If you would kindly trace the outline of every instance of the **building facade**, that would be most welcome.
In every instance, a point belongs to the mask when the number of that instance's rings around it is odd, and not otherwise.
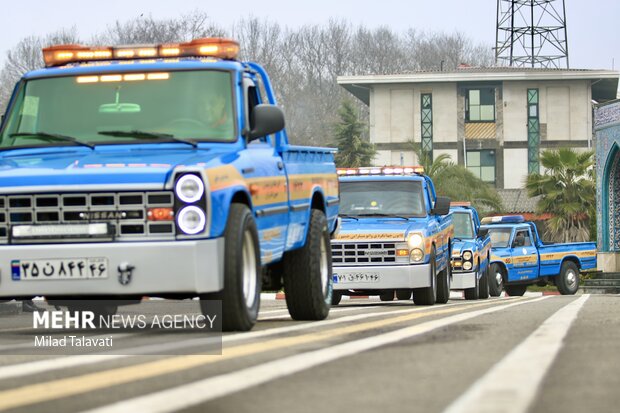
[[[593,101],[600,102],[616,98],[619,72],[603,70],[576,70],[505,68],[464,68],[449,72],[419,72],[410,74],[339,77],[337,82],[370,108],[370,141],[376,145],[378,153],[374,160],[375,165],[416,164],[411,142],[432,153],[434,157],[445,152],[453,161],[465,165],[472,173],[499,189],[521,189],[528,173],[540,171],[539,154],[541,150],[566,146],[585,149],[593,148]]]
[[[620,99],[598,106],[595,110],[596,149],[597,201],[598,269],[607,272],[620,272]]]

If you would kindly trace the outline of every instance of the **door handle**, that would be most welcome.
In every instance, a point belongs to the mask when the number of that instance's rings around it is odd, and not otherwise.
[[[278,161],[277,164],[277,166],[279,170],[283,170],[284,166],[282,161]]]

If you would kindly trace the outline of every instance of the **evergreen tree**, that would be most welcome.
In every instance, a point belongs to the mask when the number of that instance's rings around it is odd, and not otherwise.
[[[365,128],[364,123],[359,120],[359,116],[353,104],[350,100],[344,100],[342,103],[338,113],[340,119],[334,126],[335,145],[339,148],[335,158],[337,167],[353,167],[370,166],[372,160],[376,153],[375,146],[362,137]]]

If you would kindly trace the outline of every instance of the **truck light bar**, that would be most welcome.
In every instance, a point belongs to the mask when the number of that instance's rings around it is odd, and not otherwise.
[[[521,215],[513,215],[509,216],[504,216],[486,217],[481,220],[481,224],[485,225],[492,224],[512,224],[521,223],[525,222],[525,218]]]
[[[455,202],[451,202],[450,205],[452,207],[471,207],[471,202],[464,201],[462,202],[457,201]]]
[[[421,166],[387,166],[383,167],[370,167],[348,168],[337,168],[337,174],[340,176],[354,176],[377,175],[401,175],[424,174],[424,168]]]
[[[46,67],[58,66],[74,62],[96,61],[116,59],[118,60],[152,58],[191,57],[211,57],[232,60],[237,59],[239,54],[239,43],[235,40],[223,38],[200,38],[185,43],[138,46],[94,47],[73,44],[49,46],[43,49],[44,62]]]

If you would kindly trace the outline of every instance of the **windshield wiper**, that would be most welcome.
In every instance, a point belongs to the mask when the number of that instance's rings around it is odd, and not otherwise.
[[[171,134],[157,133],[135,130],[130,131],[114,130],[109,131],[99,131],[98,134],[115,137],[131,137],[141,139],[168,140],[188,144],[195,148],[198,146],[196,141],[191,140],[187,139],[178,138]]]
[[[9,135],[9,137],[20,137],[31,136],[42,140],[55,141],[59,141],[70,142],[76,145],[90,147],[88,148],[94,149],[95,147],[93,144],[87,143],[70,136],[58,134],[43,132],[33,132],[29,133],[14,133]]]
[[[353,219],[357,221],[359,221],[359,218],[355,216],[349,215],[338,215],[342,218]]]
[[[369,213],[365,214],[358,214],[359,217],[371,217],[375,216],[377,217],[381,217],[398,218],[406,220],[409,220],[409,218],[407,217],[391,214],[377,213]]]

